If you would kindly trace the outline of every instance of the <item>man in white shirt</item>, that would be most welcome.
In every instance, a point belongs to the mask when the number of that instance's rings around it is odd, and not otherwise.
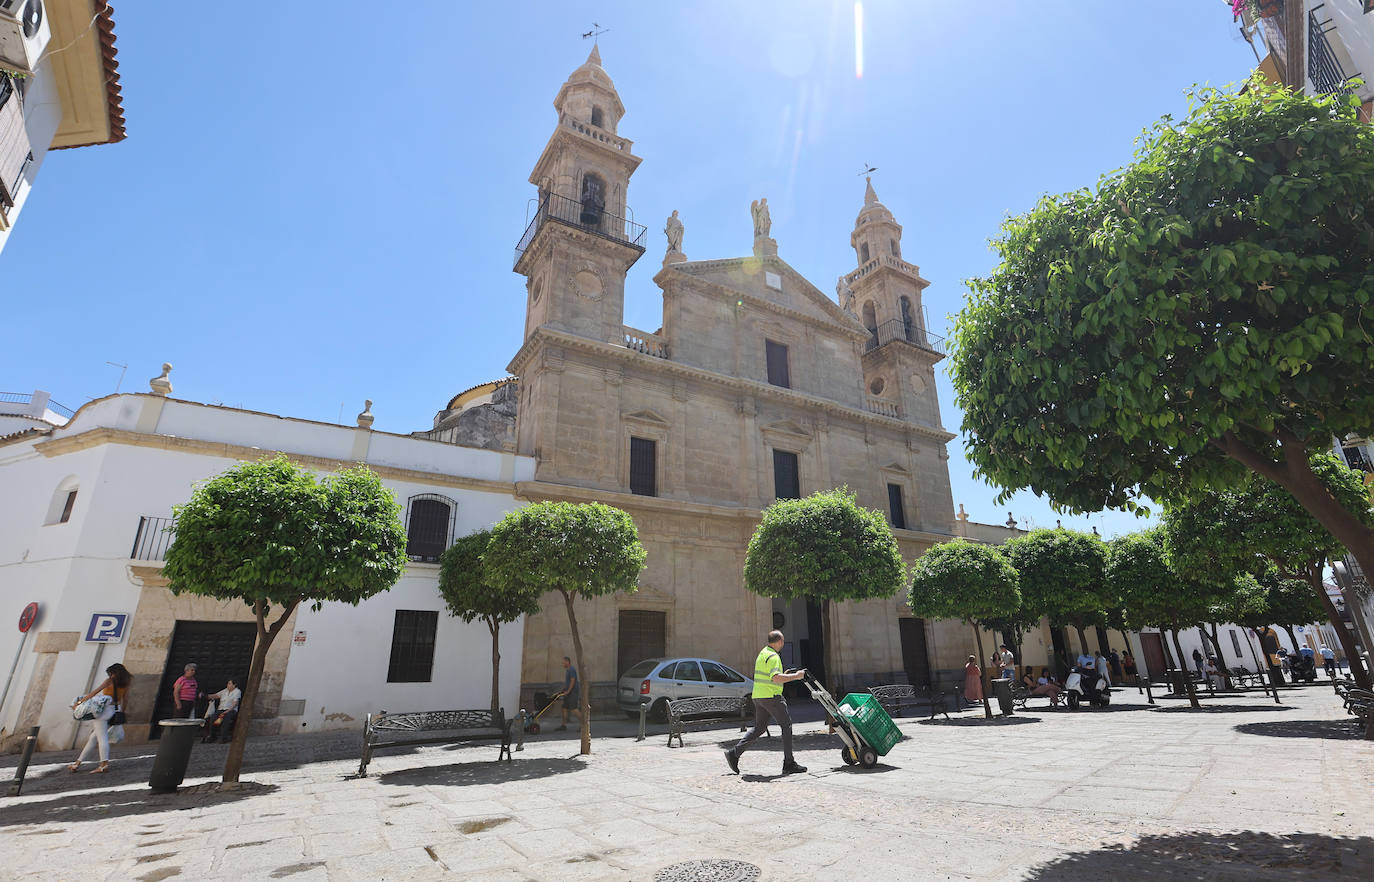
[[[219,735],[219,740],[226,742],[230,740],[229,734],[233,728],[242,694],[235,681],[230,678],[222,691],[208,695],[207,699],[217,700],[217,707],[214,713],[207,713],[207,724],[203,742],[213,742]]]
[[[998,655],[997,654],[1001,677],[1008,679],[1015,679],[1015,662],[1013,654],[1005,643],[1000,645]]]

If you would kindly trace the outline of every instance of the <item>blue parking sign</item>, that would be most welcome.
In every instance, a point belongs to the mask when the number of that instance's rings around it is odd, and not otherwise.
[[[93,613],[85,637],[85,642],[110,643],[118,643],[123,641],[129,616],[125,613]]]

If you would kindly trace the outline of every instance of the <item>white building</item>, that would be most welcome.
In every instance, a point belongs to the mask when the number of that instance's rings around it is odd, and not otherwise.
[[[271,648],[257,705],[256,732],[288,732],[359,726],[368,711],[486,707],[490,697],[490,634],[480,621],[469,625],[447,614],[437,588],[437,555],[457,536],[491,524],[516,507],[514,484],[533,477],[533,459],[502,451],[476,449],[371,430],[371,413],[361,414],[358,427],[335,425],[173,399],[165,374],[151,383],[161,394],[117,394],[89,402],[63,425],[39,425],[0,438],[0,568],[11,624],[0,631],[0,678],[9,678],[0,706],[0,736],[10,748],[34,725],[41,725],[40,749],[69,749],[80,734],[67,708],[111,662],[122,662],[135,676],[128,709],[130,740],[147,739],[155,721],[171,715],[170,684],[189,660],[199,664],[202,690],[217,691],[227,676],[245,680],[256,628],[247,605],[170,594],[161,575],[173,506],[188,500],[194,484],[243,461],[279,452],[322,474],[361,461],[377,473],[405,507],[411,562],[397,586],[357,606],[330,603],[315,613],[303,605]],[[523,622],[501,628],[501,699],[509,715],[517,709]],[[111,644],[91,642],[95,615],[126,616],[122,639]],[[12,625],[30,601],[40,605],[38,620],[25,635]]]

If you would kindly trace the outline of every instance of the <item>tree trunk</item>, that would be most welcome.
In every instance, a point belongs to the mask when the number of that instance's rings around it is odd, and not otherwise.
[[[1293,651],[1297,652],[1300,646],[1292,625],[1283,625],[1283,627],[1287,633],[1293,646]]]
[[[580,755],[587,755],[591,754],[590,711],[590,688],[584,664],[582,644],[575,614],[573,595],[560,588],[558,589],[564,598],[574,646],[574,653],[578,670],[578,681],[580,696],[581,725],[580,730]]]
[[[1365,573],[1374,573],[1374,529],[1364,525],[1356,515],[1342,506],[1312,470],[1308,457],[1308,445],[1288,430],[1281,428],[1272,433],[1282,446],[1284,461],[1276,464],[1266,455],[1250,447],[1231,431],[1212,442],[1232,458],[1283,487],[1355,557]]]
[[[1334,629],[1350,667],[1351,674],[1360,689],[1371,690],[1369,673],[1365,669],[1356,648],[1356,644],[1353,636],[1346,627],[1322,583],[1321,570],[1313,568],[1306,574],[1308,583],[1314,590]]]
[[[1178,667],[1175,663],[1172,653],[1170,649],[1166,631],[1162,628],[1160,629],[1161,643],[1166,662],[1166,669],[1170,669]]]
[[[1083,625],[1075,623],[1074,626],[1077,633],[1080,639],[1080,643],[1083,653],[1087,655],[1091,655],[1088,645],[1085,629]]]
[[[986,719],[991,719],[993,715],[991,710],[988,696],[990,688],[990,683],[986,663],[983,659],[983,646],[981,640],[981,629],[979,625],[971,623],[974,631],[981,675],[982,696]]]
[[[499,623],[494,619],[488,618],[487,624],[492,637],[492,662],[491,711],[494,716],[501,711],[499,693],[499,672],[500,664],[499,641]]]
[[[1264,664],[1256,653],[1255,646],[1247,633],[1246,642],[1250,647],[1257,669],[1257,673],[1261,674],[1261,682],[1263,685],[1263,672],[1266,667],[1269,667],[1271,672],[1271,685],[1273,689],[1273,693],[1276,703],[1280,703],[1277,684],[1272,682],[1272,667]],[[1260,649],[1263,653],[1262,639]]]
[[[300,601],[294,600],[286,606],[280,618],[269,628],[266,624],[266,614],[269,606],[265,601],[257,600],[254,606],[258,634],[253,653],[248,678],[241,697],[231,743],[228,751],[222,776],[222,783],[238,783],[248,734],[254,714],[256,697],[264,671],[266,656],[273,642]]]
[[[1210,634],[1200,627],[1199,632],[1210,639],[1216,654],[1217,666],[1222,679],[1223,688],[1229,691],[1233,688],[1228,666],[1225,662],[1225,657],[1219,642],[1217,625],[1214,621],[1210,626]]]
[[[832,627],[831,616],[834,611],[833,603],[828,599],[822,597],[821,604],[822,644],[827,686],[832,695],[840,696],[840,684],[838,666],[838,653],[832,643],[832,637],[837,629]]]
[[[1193,681],[1190,673],[1188,669],[1179,667],[1190,704],[1194,708],[1200,708],[1200,704],[1197,697]],[[1176,626],[1172,632],[1172,638],[1179,660],[1184,658],[1179,639],[1179,632]]]

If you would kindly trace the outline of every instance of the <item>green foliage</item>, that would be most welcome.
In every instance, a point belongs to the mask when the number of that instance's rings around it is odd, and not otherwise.
[[[498,592],[520,595],[559,590],[571,596],[591,597],[635,590],[646,556],[633,521],[625,511],[598,503],[539,502],[507,514],[494,528],[483,559],[485,579]]]
[[[490,625],[514,622],[523,615],[533,615],[540,610],[539,592],[531,592],[526,584],[523,590],[497,590],[489,584],[482,558],[486,552],[492,535],[492,530],[480,530],[456,540],[440,557],[439,590],[451,614],[469,623],[479,617]]]
[[[1080,628],[1102,621],[1110,602],[1103,576],[1106,549],[1101,540],[1092,535],[1060,528],[1035,530],[1007,541],[1003,549],[1007,559],[1018,574],[1023,608],[1022,616],[1037,620],[1043,615],[1055,626],[1070,624]]]
[[[1017,573],[998,548],[960,539],[933,546],[912,565],[912,580],[908,601],[915,615],[925,618],[954,618],[974,625],[1013,615],[1020,605]]]
[[[1259,628],[1272,624],[1266,588],[1250,573],[1239,573],[1214,597],[1206,620],[1233,623],[1252,628]]]
[[[1232,490],[1195,493],[1191,498],[1167,504],[1163,520],[1169,554],[1177,569],[1208,573],[1226,580],[1234,570],[1260,574],[1272,565],[1288,576],[1303,575],[1343,552],[1339,541],[1287,491],[1261,476],[1251,476]],[[1341,507],[1357,516],[1366,525],[1374,524],[1374,512],[1360,475],[1328,452],[1311,456],[1310,467]]]
[[[1170,568],[1165,549],[1163,531],[1157,527],[1148,530],[1115,538],[1107,544],[1104,580],[1122,611],[1122,620],[1128,630],[1139,630],[1146,627],[1174,629],[1210,619],[1212,603],[1224,593],[1218,586],[1181,576]]]
[[[1259,579],[1266,592],[1265,602],[1267,610],[1264,624],[1273,624],[1283,627],[1309,624],[1325,620],[1326,614],[1309,584],[1301,579],[1286,578],[1272,571]]]
[[[283,607],[309,601],[316,610],[326,601],[355,604],[394,585],[406,566],[406,536],[400,520],[400,505],[372,471],[360,465],[318,480],[280,455],[271,459],[243,463],[197,486],[187,504],[175,507],[175,540],[168,551],[163,572],[173,593],[190,593],[226,600],[242,600],[250,606],[260,601]]]
[[[1302,96],[1255,80],[1242,95],[1198,88],[1186,120],[1165,118],[1141,136],[1133,163],[1088,189],[1043,199],[1030,213],[1007,221],[996,244],[1002,262],[988,277],[971,280],[972,297],[956,321],[951,362],[957,402],[964,412],[969,457],[980,473],[1010,493],[1027,487],[1074,511],[1135,506],[1142,496],[1173,501],[1206,487],[1223,489],[1237,483],[1255,463],[1283,463],[1285,448],[1326,447],[1331,436],[1367,430],[1374,403],[1374,342],[1369,315],[1374,280],[1374,128],[1357,121],[1354,98]]]
[[[783,598],[808,597],[839,601],[893,596],[905,581],[905,568],[895,539],[885,518],[880,513],[860,507],[846,487],[814,494],[802,499],[779,500],[764,510],[761,522],[748,544],[744,572],[745,587],[761,596]]]

